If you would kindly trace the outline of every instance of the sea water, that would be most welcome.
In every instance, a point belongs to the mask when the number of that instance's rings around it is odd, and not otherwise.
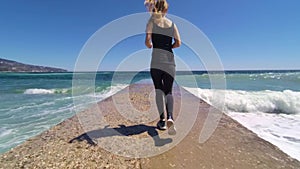
[[[225,90],[209,88],[209,84],[200,81],[209,81],[209,75],[207,74],[194,75],[200,82],[198,87],[184,87],[190,92],[209,103],[210,104],[214,104],[213,100],[219,98],[213,98],[214,93],[223,92],[225,95],[223,111],[231,117],[239,122],[262,138],[270,142],[292,157],[300,160],[300,78],[300,71],[232,71],[228,72],[225,72],[226,82],[226,88]],[[217,107],[220,105],[214,105]]]
[[[20,144],[29,138],[34,136],[44,131],[68,118],[73,116],[77,112],[86,108],[91,104],[104,99],[112,95],[126,87],[129,83],[125,80],[134,75],[133,73],[119,73],[116,82],[112,83],[114,76],[114,72],[101,72],[97,73],[21,73],[0,73],[0,153],[3,153]],[[83,78],[76,81],[84,81],[87,76],[88,79],[93,78],[95,84],[91,84],[86,88],[90,88],[92,92],[83,92],[84,96],[73,95],[72,87],[74,82],[72,77],[78,77]],[[145,73],[139,73],[139,75],[135,76],[132,82],[142,80]],[[75,105],[73,101],[77,97],[85,97]],[[149,78],[148,72],[146,73],[147,78]],[[74,76],[79,74],[81,76]]]
[[[205,71],[194,71],[193,73],[177,72],[175,81],[193,94],[211,104],[213,104],[213,93],[220,92],[225,92],[224,107],[223,111],[246,127],[254,132],[260,137],[270,142],[292,157],[300,160],[300,71],[225,71],[226,89],[216,89],[212,88],[211,79],[211,74]],[[74,73],[0,73],[0,153],[3,153],[16,146],[28,139],[44,131],[75,114],[73,98],[78,96],[72,95],[73,79]],[[83,109],[89,106],[93,102],[102,100],[121,90],[130,84],[141,81],[152,84],[151,77],[149,72],[122,72],[115,76],[116,72],[97,72],[94,77],[94,86],[91,87],[95,93],[87,96],[93,99],[76,106]],[[196,86],[191,82],[191,78],[195,80]],[[83,75],[92,73],[82,73]]]

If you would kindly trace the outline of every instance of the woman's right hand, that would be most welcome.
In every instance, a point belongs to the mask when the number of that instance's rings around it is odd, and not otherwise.
[[[148,48],[152,48],[152,44],[150,42],[146,42],[145,44]]]

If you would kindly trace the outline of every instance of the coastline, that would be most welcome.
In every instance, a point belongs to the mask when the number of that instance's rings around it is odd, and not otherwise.
[[[202,144],[198,143],[199,133],[207,116],[208,111],[211,106],[189,93],[185,92],[189,99],[189,104],[199,106],[199,110],[196,122],[191,130],[184,139],[170,150],[156,156],[144,158],[132,158],[116,155],[104,149],[97,145],[93,145],[93,139],[86,137],[85,133],[93,130],[95,126],[91,125],[83,129],[78,117],[90,117],[91,112],[96,112],[94,107],[92,107],[68,119],[37,136],[30,139],[18,146],[0,156],[0,168],[60,168],[72,168],[77,167],[82,168],[86,167],[95,168],[179,168],[245,168],[300,168],[300,162],[290,157],[273,145],[259,137],[236,121],[224,114],[219,123],[217,128],[209,140]],[[129,126],[135,126],[133,133],[126,135],[125,137],[135,137],[139,138],[150,137],[146,130],[153,130],[156,124],[154,121],[147,123],[148,128],[142,127],[123,118],[113,106],[114,103],[112,97],[117,96],[121,98],[125,98],[124,89],[113,96],[99,102],[98,105],[112,128],[116,128],[120,125]],[[148,98],[153,89],[152,85],[142,84],[134,84],[129,86],[131,103],[139,110],[144,111],[149,108],[149,103]],[[175,87],[174,90],[175,108],[175,119],[178,113],[181,97],[180,92],[181,88]],[[161,131],[157,131],[160,136],[165,133]],[[121,101],[117,104],[127,104]],[[123,137],[125,136],[111,136],[114,137]],[[85,130],[89,127],[92,129]]]

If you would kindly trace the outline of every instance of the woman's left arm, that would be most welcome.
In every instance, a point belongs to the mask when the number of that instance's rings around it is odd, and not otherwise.
[[[172,46],[172,48],[176,48],[181,46],[181,40],[179,32],[177,27],[174,23],[174,36],[173,34],[174,38],[174,42]]]

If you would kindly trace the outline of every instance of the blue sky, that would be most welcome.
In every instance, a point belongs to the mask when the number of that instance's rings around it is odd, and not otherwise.
[[[211,41],[218,53],[225,69],[300,69],[300,21],[299,0],[192,0],[185,1],[181,0],[169,0],[170,7],[169,13],[185,19],[197,26]],[[58,67],[73,70],[77,58],[86,41],[99,29],[110,22],[123,16],[146,11],[142,0],[121,1],[117,0],[90,0],[86,1],[72,0],[25,0],[2,0],[0,8],[0,57],[30,64]],[[107,64],[103,63],[103,70],[114,69],[124,55],[144,48],[144,36],[137,36],[127,40],[115,48],[108,59]],[[186,60],[192,69],[204,69],[198,61],[190,60],[189,55],[194,54],[183,47],[175,50],[182,60]]]

